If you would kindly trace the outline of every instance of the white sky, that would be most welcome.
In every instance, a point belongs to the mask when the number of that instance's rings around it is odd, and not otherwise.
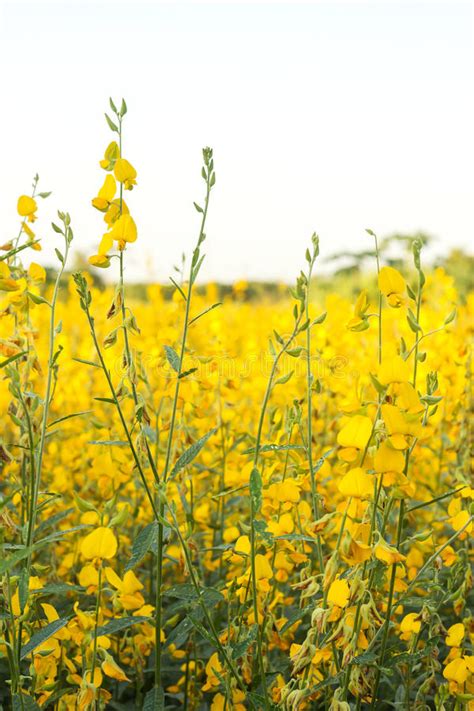
[[[213,145],[218,182],[212,196],[203,278],[227,281],[237,278],[292,279],[302,265],[305,248],[314,229],[320,234],[322,255],[369,244],[363,228],[371,227],[381,235],[394,231],[426,230],[437,236],[436,253],[444,253],[453,245],[468,246],[473,230],[474,90],[472,5],[453,2],[333,2],[301,4],[113,2],[2,2],[0,16],[2,168],[0,172],[0,196],[3,242],[17,232],[16,200],[20,193],[28,192],[33,174],[39,171],[42,189],[54,192],[41,206],[40,232],[52,246],[57,239],[47,227],[57,208],[71,212],[77,248],[92,255],[103,231],[102,216],[89,205],[105,175],[97,164],[111,136],[103,118],[109,96],[126,98],[130,110],[124,125],[124,154],[138,169],[138,187],[126,197],[140,232],[127,257],[130,279],[166,279],[183,250],[189,251],[196,238],[198,218],[191,201],[202,201],[201,146]]]

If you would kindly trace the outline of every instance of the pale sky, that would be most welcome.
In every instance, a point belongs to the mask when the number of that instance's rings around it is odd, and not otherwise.
[[[32,175],[40,173],[40,188],[54,193],[40,208],[39,232],[44,238],[43,262],[51,253],[57,239],[48,226],[57,208],[71,212],[77,248],[89,255],[95,252],[103,230],[102,216],[89,205],[105,177],[98,163],[111,136],[103,117],[110,96],[127,99],[129,111],[124,126],[124,155],[138,169],[138,185],[126,199],[140,234],[127,256],[129,279],[166,279],[183,250],[189,251],[197,238],[198,218],[191,201],[202,201],[201,147],[214,147],[217,181],[210,208],[203,280],[230,281],[237,278],[291,280],[303,264],[304,251],[314,230],[320,234],[322,255],[369,244],[363,228],[370,227],[380,234],[425,230],[438,238],[434,250],[439,255],[458,245],[467,248],[473,234],[474,86],[472,5],[453,2],[391,2],[243,3],[73,2],[2,2],[0,16],[2,168],[0,172],[1,242],[18,232],[17,195],[29,192]]]

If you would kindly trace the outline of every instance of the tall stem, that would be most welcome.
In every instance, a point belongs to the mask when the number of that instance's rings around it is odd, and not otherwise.
[[[197,244],[190,265],[188,286],[179,359],[178,371],[176,375],[176,379],[167,444],[164,469],[162,479],[164,488],[168,478],[173,447],[178,401],[190,318],[190,312],[193,282],[196,276],[195,271],[199,254],[199,246],[204,238],[204,232],[208,210],[211,187],[212,172],[209,170],[206,181],[206,195]],[[160,500],[157,540],[156,582],[155,617],[155,686],[159,688],[162,684],[161,679],[161,661],[162,647],[161,643],[162,623],[162,590],[164,545],[163,547],[164,534],[162,520],[164,512],[164,503]]]
[[[314,519],[318,520],[320,516],[315,470],[314,466],[312,448],[313,431],[312,430],[312,417],[313,413],[312,404],[312,399],[313,377],[311,366],[312,351],[311,350],[311,325],[308,325],[306,333],[306,365],[307,387],[307,452],[310,474],[312,506]],[[309,296],[314,259],[309,263],[308,279],[305,302],[305,313],[308,323],[310,318],[309,307]],[[317,552],[320,572],[323,572],[324,566],[322,548],[320,535],[318,533],[317,538]]]

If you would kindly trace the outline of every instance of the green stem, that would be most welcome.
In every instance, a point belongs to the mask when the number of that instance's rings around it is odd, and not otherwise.
[[[185,354],[190,315],[191,300],[195,269],[199,246],[203,240],[211,189],[211,171],[209,170],[206,182],[206,191],[205,204],[202,216],[197,245],[194,251],[190,267],[188,289],[179,358],[179,363],[172,406],[171,418],[169,428],[163,475],[163,486],[166,485],[169,472],[173,445],[178,401]],[[164,551],[163,546],[163,523],[158,519],[158,542],[156,568],[157,587],[156,592],[155,623],[155,687],[161,687],[161,641],[162,619],[162,588]],[[162,519],[164,511],[163,504],[160,504],[160,518]]]
[[[316,479],[313,460],[312,445],[313,434],[312,429],[312,416],[313,412],[312,405],[312,395],[313,377],[311,367],[311,325],[308,325],[306,333],[306,364],[307,386],[307,453],[310,472],[311,492],[313,516],[317,521],[320,517]],[[309,309],[309,293],[314,262],[314,258],[310,263],[308,273],[308,280],[305,301],[305,312],[308,323],[310,318]],[[324,566],[321,539],[319,533],[317,536],[317,552],[320,572],[323,572]]]

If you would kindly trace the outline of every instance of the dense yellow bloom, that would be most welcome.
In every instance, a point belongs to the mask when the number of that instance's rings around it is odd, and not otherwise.
[[[398,307],[405,297],[416,312],[416,297],[396,270],[381,268],[381,315],[359,283],[342,284],[338,293],[311,292],[306,323],[278,362],[278,376],[268,385],[274,357],[267,344],[270,330],[275,349],[293,328],[293,303],[282,284],[271,290],[244,281],[228,289],[214,283],[194,289],[180,269],[172,289],[158,284],[113,285],[87,273],[67,282],[70,261],[60,279],[61,294],[52,311],[54,273],[35,262],[23,265],[13,238],[0,247],[0,476],[4,582],[2,672],[8,694],[19,673],[25,703],[82,711],[108,707],[113,697],[126,704],[144,706],[159,638],[166,705],[242,711],[263,695],[262,674],[267,677],[269,699],[283,709],[341,708],[384,704],[394,686],[386,671],[401,646],[407,667],[413,653],[421,682],[405,685],[408,705],[461,704],[474,692],[472,644],[468,603],[472,581],[469,553],[472,530],[469,444],[470,340],[474,298],[467,296],[454,321],[446,316],[458,300],[454,282],[443,270],[427,271],[420,306],[421,333]],[[91,265],[128,267],[125,247],[137,239],[137,228],[121,192],[136,185],[136,172],[112,141],[101,164],[108,174],[93,202],[105,221]],[[39,485],[31,561],[24,550],[38,475]],[[126,107],[112,104],[109,126],[119,136]],[[296,317],[305,320],[305,274],[298,279]],[[18,245],[29,247],[34,234],[23,219]],[[22,218],[34,217],[37,202],[25,196]],[[361,281],[373,290],[376,275],[366,274]],[[359,293],[355,306],[343,293]],[[205,181],[212,161],[205,152]],[[369,649],[367,666],[359,655]],[[16,659],[26,649],[20,670]],[[374,696],[378,668],[381,683]]]

